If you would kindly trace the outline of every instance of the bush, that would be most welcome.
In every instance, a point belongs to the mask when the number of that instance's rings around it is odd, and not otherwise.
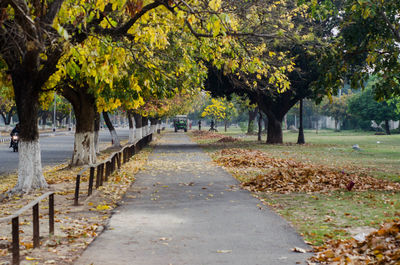
[[[245,122],[240,122],[239,125],[240,128],[243,133],[246,133],[247,131],[247,122],[243,121]]]

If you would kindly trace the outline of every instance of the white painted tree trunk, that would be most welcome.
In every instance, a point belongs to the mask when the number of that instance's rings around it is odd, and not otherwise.
[[[114,147],[121,147],[120,140],[115,130],[111,130],[110,132],[112,140],[113,146]]]
[[[143,128],[137,128],[136,131],[136,137],[135,135],[136,140],[140,140],[142,138],[143,134],[142,135],[143,131]]]
[[[79,133],[75,133],[75,137],[74,150],[72,159],[71,164],[72,165],[76,166],[77,165],[92,164],[96,163],[96,153],[94,141],[94,132],[83,132]]]
[[[99,135],[99,131],[95,131],[94,134],[94,140],[95,150],[96,154],[99,154],[100,152]]]
[[[130,128],[129,131],[129,138],[128,143],[133,143],[135,139],[135,128]]]
[[[32,141],[26,142],[20,140],[19,145],[19,155],[18,176],[18,180],[16,185],[11,192],[21,192],[28,193],[31,189],[46,188],[48,187],[47,183],[43,175],[41,161],[41,156],[39,140]]]
[[[141,139],[142,137],[147,135],[147,126],[148,125],[142,127],[142,136]]]

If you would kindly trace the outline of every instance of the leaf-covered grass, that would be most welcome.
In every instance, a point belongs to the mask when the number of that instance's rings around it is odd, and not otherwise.
[[[341,191],[327,194],[321,194],[317,193],[311,194],[269,194],[265,193],[260,196],[271,206],[287,220],[291,222],[296,229],[304,236],[305,240],[310,242],[314,245],[319,245],[330,239],[341,239],[346,238],[358,232],[355,228],[371,227],[376,229],[384,222],[392,220],[396,218],[400,215],[400,193],[396,193],[380,191],[356,192]]]
[[[284,131],[284,144],[279,145],[265,145],[266,136],[263,134],[263,142],[256,142],[256,136],[245,136],[238,128],[229,129],[227,133],[219,132],[224,135],[237,136],[242,139],[242,143],[234,143],[223,146],[219,145],[215,146],[209,144],[216,141],[215,139],[206,140],[202,139],[200,143],[205,145],[207,151],[214,151],[221,148],[234,147],[256,149],[264,151],[274,157],[285,158],[291,158],[300,161],[305,161],[332,166],[336,166],[339,170],[342,167],[353,167],[362,168],[375,177],[388,179],[393,181],[400,182],[400,135],[374,135],[373,132],[367,132],[347,131],[335,132],[331,130],[323,130],[316,134],[315,131],[306,130],[305,135],[306,145],[296,145],[297,133],[292,133],[288,131]],[[353,144],[358,144],[362,151],[357,151],[352,149]]]
[[[228,148],[254,149],[262,151],[271,157],[294,160],[311,164],[318,168],[322,165],[349,172],[397,182],[400,182],[400,135],[375,135],[369,132],[359,132],[349,131],[335,132],[327,130],[321,131],[317,134],[313,131],[305,131],[306,145],[296,145],[297,133],[284,132],[285,144],[275,145],[265,145],[265,134],[261,143],[256,141],[256,136],[247,136],[237,129],[220,134],[239,137],[242,141],[231,143],[217,143],[215,138],[210,139],[202,138],[199,143],[205,150],[211,152],[214,159],[218,159],[221,150]],[[329,191],[321,193],[312,192],[302,193],[295,192],[284,194],[261,192],[257,193],[264,202],[272,207],[287,220],[291,222],[298,231],[303,234],[305,239],[314,245],[320,245],[328,240],[347,238],[361,231],[369,232],[367,228],[378,228],[383,223],[399,218],[400,214],[400,193],[389,191],[354,191],[348,192],[345,188],[338,191]],[[255,177],[262,168],[257,171],[252,168],[241,169],[237,167],[226,168],[239,180],[243,182]],[[356,151],[351,148],[354,144],[358,144],[362,151]]]

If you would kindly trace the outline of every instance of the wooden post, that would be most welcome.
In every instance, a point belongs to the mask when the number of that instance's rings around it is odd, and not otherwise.
[[[54,194],[50,194],[49,197],[49,234],[54,235]]]
[[[13,265],[18,265],[20,262],[19,242],[19,217],[17,216],[12,219],[12,261]]]
[[[101,170],[102,164],[99,164],[96,168],[97,173],[96,176],[96,187],[97,189],[100,184],[98,184],[102,182],[101,181],[100,179],[102,178],[102,172]]]
[[[105,163],[105,181],[108,181],[108,177],[110,172],[110,168],[111,164],[110,165],[111,161],[110,163],[109,161]]]
[[[36,248],[40,246],[40,242],[39,233],[40,233],[39,228],[39,202],[32,207],[33,217],[33,247]]]
[[[74,202],[74,206],[78,206],[79,194],[80,184],[80,180],[81,176],[79,175],[77,175],[76,182],[75,193]]]
[[[118,169],[122,168],[121,167],[121,161],[122,153],[120,152],[118,153],[117,154],[117,159]]]
[[[105,170],[104,166],[105,168],[106,163],[102,163],[101,167],[100,182],[100,186],[102,186],[104,181]]]
[[[101,168],[99,171],[99,167],[100,167],[100,169],[102,164],[98,166],[97,170],[96,181],[96,186],[95,184],[96,189],[100,186],[101,180]]]
[[[94,173],[95,169],[94,167],[90,167],[90,173],[88,187],[88,196],[92,195],[93,184],[94,180]],[[97,174],[98,172],[98,165],[97,167]]]
[[[114,172],[115,168],[115,154],[111,159],[110,174],[110,175]]]

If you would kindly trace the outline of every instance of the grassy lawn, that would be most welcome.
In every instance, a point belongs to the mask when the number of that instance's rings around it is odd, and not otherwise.
[[[297,133],[292,133],[288,131],[284,132],[284,145],[265,145],[266,136],[264,134],[262,143],[256,142],[256,136],[246,136],[241,138],[252,143],[250,148],[258,149],[269,153],[274,156],[282,158],[291,158],[301,161],[309,161],[315,163],[335,166],[339,168],[343,167],[348,170],[349,166],[353,171],[358,169],[368,171],[370,175],[380,178],[381,177],[389,179],[393,181],[400,181],[400,135],[374,135],[373,132],[360,132],[348,131],[336,132],[328,130],[319,131],[317,135],[314,131],[305,130],[306,145],[302,146],[295,144],[297,140]],[[232,136],[244,135],[239,129],[236,128],[220,133]],[[356,151],[351,148],[354,144],[358,144],[362,151]]]
[[[238,129],[232,129],[227,132],[219,132],[224,135],[240,137],[242,141],[230,143],[215,143],[217,139],[203,139],[197,140],[207,151],[214,152],[226,148],[258,149],[273,157],[288,158],[317,165],[323,164],[336,167],[340,170],[366,174],[378,178],[383,178],[393,181],[400,182],[400,135],[373,135],[373,133],[348,131],[336,132],[325,130],[317,134],[313,131],[305,131],[305,137],[307,144],[302,146],[296,145],[297,133],[284,132],[284,145],[265,145],[265,134],[262,143],[256,141],[256,136],[246,136]],[[395,219],[400,216],[400,192],[377,191],[357,192],[344,190],[325,193],[291,193],[287,194],[269,193],[259,193],[260,198],[291,223],[304,236],[305,240],[315,245],[319,245],[330,239],[346,238],[370,228],[378,228],[383,222]],[[236,176],[239,180],[251,177],[252,173],[250,169],[247,176]],[[351,148],[354,144],[358,144],[362,151],[356,151]]]
[[[340,238],[341,239],[354,235],[362,231],[366,228],[378,228],[381,223],[392,220],[400,216],[400,193],[382,192],[378,191],[362,192],[347,192],[341,191],[327,194],[263,194],[260,196],[281,215],[287,220],[291,222],[298,231],[303,234],[305,240],[310,242],[314,245],[319,245],[327,240]]]

